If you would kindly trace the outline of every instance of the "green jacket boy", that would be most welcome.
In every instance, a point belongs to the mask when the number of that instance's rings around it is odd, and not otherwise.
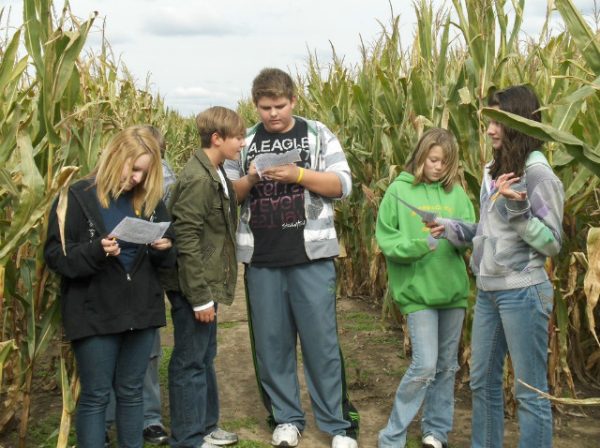
[[[193,307],[204,305],[212,301],[230,305],[233,301],[237,272],[237,265],[235,253],[235,236],[237,220],[237,205],[233,188],[230,181],[226,179],[230,195],[226,196],[218,173],[202,149],[197,149],[179,175],[178,179],[171,189],[171,199],[168,207],[173,219],[174,230],[182,239],[178,243],[177,271],[172,270],[165,282],[165,290],[182,292]]]
[[[237,276],[237,264],[235,254],[235,239],[237,216],[237,203],[235,191],[224,173],[222,165],[225,160],[238,158],[244,144],[245,126],[238,114],[224,107],[211,107],[197,116],[196,121],[202,147],[195,152],[181,172],[171,191],[170,209],[175,234],[179,236],[178,243],[177,272],[172,272],[165,287],[171,306],[171,313],[174,330],[174,347],[169,364],[169,392],[172,435],[168,445],[175,448],[194,447],[211,448],[237,443],[237,435],[218,428],[219,412],[219,399],[214,359],[217,353],[217,310],[219,304],[232,304]]]

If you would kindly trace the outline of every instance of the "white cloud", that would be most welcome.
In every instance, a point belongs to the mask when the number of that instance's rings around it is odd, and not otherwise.
[[[98,48],[104,19],[106,36],[116,58],[122,59],[134,77],[144,82],[149,72],[153,91],[160,92],[169,106],[186,114],[195,113],[212,105],[222,105],[234,108],[239,100],[249,96],[252,79],[265,66],[277,67],[290,71],[292,75],[305,73],[309,54],[316,55],[322,67],[327,67],[333,57],[332,44],[337,56],[349,67],[360,61],[361,36],[368,49],[382,32],[382,23],[388,30],[391,17],[390,7],[400,18],[401,45],[405,50],[412,44],[415,31],[413,3],[405,0],[203,0],[77,0],[70,3],[75,14],[85,20],[95,10],[99,11],[95,29],[90,33],[89,48]],[[546,13],[547,0],[526,0],[523,27],[528,36],[535,37],[540,30]],[[0,5],[12,5],[12,24],[21,23],[22,0],[0,0]],[[575,5],[590,19],[593,0],[574,0]],[[553,29],[558,32],[564,25],[555,13]],[[55,9],[62,7],[62,0],[55,0]],[[436,9],[444,0],[434,0]],[[452,2],[445,0],[446,8]]]
[[[213,98],[217,99],[226,97],[227,95],[221,92],[215,92],[217,91],[207,89],[203,87],[178,87],[173,90],[173,96],[177,98],[189,98],[198,99]]]
[[[229,26],[223,26],[231,20],[210,8],[201,8],[201,10],[195,10],[195,8],[183,8],[163,7],[153,11],[151,15],[147,14],[141,25],[142,31],[149,34],[164,37],[201,36],[222,36],[235,34],[239,34],[243,30],[241,27],[233,25]]]

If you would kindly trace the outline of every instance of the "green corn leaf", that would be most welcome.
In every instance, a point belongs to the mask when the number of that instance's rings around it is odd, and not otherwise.
[[[572,37],[584,58],[587,63],[594,73],[600,73],[600,44],[589,26],[571,0],[555,0],[556,7],[560,13]]]
[[[506,112],[493,108],[482,108],[482,114],[515,129],[544,141],[554,141],[563,144],[568,153],[589,169],[591,172],[600,177],[600,155],[596,154],[588,145],[571,134],[548,125],[524,118],[518,115]]]
[[[20,41],[21,30],[17,30],[11,39],[2,56],[3,56],[0,62],[0,92],[3,92],[7,85],[10,81],[20,77],[24,66],[19,73],[19,71],[14,69],[17,58],[17,54]]]
[[[28,51],[28,54],[32,57],[38,76],[42,76],[45,73],[43,61],[42,46],[45,41],[42,37],[43,36],[41,23],[39,21],[37,15],[36,0],[23,0],[23,20],[25,33],[24,38],[25,45]]]

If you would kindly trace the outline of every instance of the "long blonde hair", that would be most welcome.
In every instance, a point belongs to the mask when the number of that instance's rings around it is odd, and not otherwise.
[[[133,166],[136,159],[145,154],[149,154],[151,159],[148,171],[145,176],[143,181],[136,185],[133,190],[133,204],[136,214],[143,214],[146,218],[152,214],[162,196],[163,184],[160,144],[148,126],[132,126],[117,133],[102,152],[95,173],[95,183],[99,202],[104,208],[108,208],[110,200],[118,197],[123,193],[122,178],[123,168],[128,167],[127,177],[131,176]]]
[[[458,171],[459,165],[458,146],[455,137],[450,131],[440,128],[431,128],[424,133],[419,140],[414,150],[406,163],[405,170],[414,175],[414,184],[425,182],[424,169],[424,165],[430,150],[435,146],[441,146],[444,156],[445,172],[440,181],[446,191],[450,191],[459,178]]]

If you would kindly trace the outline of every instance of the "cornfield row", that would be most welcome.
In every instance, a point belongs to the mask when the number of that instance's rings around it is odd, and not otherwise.
[[[565,245],[552,270],[557,293],[551,338],[551,382],[554,395],[562,395],[565,388],[575,395],[574,378],[597,387],[600,376],[600,349],[596,336],[598,312],[595,307],[600,289],[599,195],[600,159],[600,38],[568,0],[554,0],[567,28],[552,37],[543,29],[538,41],[522,41],[520,29],[524,0],[453,0],[454,22],[447,12],[437,12],[424,0],[414,4],[419,20],[414,42],[404,51],[400,43],[398,18],[393,17],[374,46],[363,48],[362,63],[350,68],[337,59],[326,71],[310,56],[307,72],[299,76],[300,92],[299,113],[325,122],[341,139],[353,171],[355,187],[352,197],[339,205],[337,223],[347,257],[340,260],[340,295],[366,296],[376,301],[386,296],[385,263],[373,239],[377,207],[389,182],[397,175],[419,134],[429,126],[449,127],[457,137],[461,148],[464,184],[477,204],[481,169],[490,154],[484,135],[486,117],[492,117],[545,139],[549,157],[566,188]],[[166,134],[169,161],[179,167],[197,143],[192,122],[165,108],[161,98],[150,95],[147,87],[139,89],[127,73],[122,74],[106,41],[98,54],[81,54],[95,17],[82,21],[72,16],[67,6],[57,15],[50,0],[24,0],[23,26],[0,46],[0,375],[0,432],[14,417],[20,421],[20,444],[25,447],[33,375],[39,362],[61,338],[56,281],[45,267],[41,251],[49,207],[57,192],[74,178],[86,174],[95,164],[100,150],[114,131],[135,123],[152,123]],[[544,103],[544,125],[536,125],[484,108],[484,100],[489,89],[517,83],[531,83]],[[68,348],[61,346],[56,355],[57,374],[63,391],[63,415],[57,446],[65,446],[78,386]],[[254,118],[248,101],[239,102],[242,115]],[[468,330],[465,335],[464,363],[468,360]],[[510,6],[517,14],[510,20],[505,11]],[[386,297],[383,312],[394,311]]]

